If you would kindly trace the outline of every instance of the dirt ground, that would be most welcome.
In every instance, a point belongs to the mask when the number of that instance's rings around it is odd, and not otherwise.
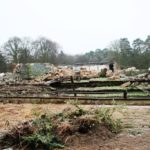
[[[81,136],[80,139],[76,138],[72,145],[69,146],[64,149],[67,150],[149,150],[150,148],[150,106],[125,106],[124,108],[123,106],[121,113],[116,113],[115,115],[123,120],[124,127],[122,132],[119,134],[110,138],[104,139],[100,139],[100,136],[94,135],[91,136],[90,134],[87,136],[83,135],[83,142],[78,140],[81,140]],[[6,131],[7,130],[9,126],[13,126],[19,122],[31,119],[35,117],[36,113],[43,111],[52,113],[59,112],[69,106],[62,104],[63,105],[53,104],[4,104],[0,103],[0,132]],[[84,105],[83,107],[87,109],[91,107],[110,107],[108,106],[96,106]]]

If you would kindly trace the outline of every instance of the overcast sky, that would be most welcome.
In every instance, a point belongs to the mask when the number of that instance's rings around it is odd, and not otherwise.
[[[113,41],[120,38],[127,37],[131,41],[136,38],[140,37],[144,40],[149,33],[150,35],[150,0],[0,0],[0,44],[4,43],[9,38],[13,36],[26,37],[30,37],[33,39],[40,36],[44,36],[60,44],[62,48],[66,53],[73,54],[77,54],[82,53],[99,48],[105,48]]]

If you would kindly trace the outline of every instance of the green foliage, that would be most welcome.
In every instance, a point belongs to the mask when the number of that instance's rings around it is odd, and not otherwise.
[[[24,136],[22,137],[22,141],[29,145],[30,146],[36,148],[40,145],[43,145],[41,146],[51,149],[49,150],[53,150],[55,148],[62,148],[64,147],[61,143],[59,139],[55,136],[52,130],[52,126],[51,119],[50,117],[46,115],[42,115],[41,117],[35,120],[34,119],[33,125],[34,123],[34,128],[36,128],[36,132],[35,132],[32,134],[28,136]]]
[[[63,116],[65,117],[72,118],[76,118],[86,114],[88,112],[86,111],[77,104],[75,103],[72,105],[75,106],[75,110],[73,111],[69,110],[71,111],[66,112],[65,111]]]
[[[103,123],[104,123],[105,127],[106,125],[110,131],[116,133],[120,132],[122,127],[122,120],[120,119],[113,119],[113,116],[112,115],[116,108],[114,107],[113,109],[104,107],[102,108],[98,108],[100,109],[96,110],[97,118],[98,119]]]
[[[28,63],[26,66],[27,76],[29,80],[31,77],[31,67]]]
[[[77,99],[75,100],[71,100],[66,102],[67,104],[75,106],[75,111],[71,111],[67,112],[68,113],[63,116],[70,117],[78,117],[83,115],[86,114],[86,111],[79,106],[80,104],[80,103]]]
[[[73,114],[73,115],[78,117],[83,115],[86,114],[86,111],[79,106],[77,105],[75,105],[76,109]]]
[[[7,68],[7,66],[6,61],[4,56],[0,53],[0,63],[1,67],[0,68],[0,72],[6,72]]]
[[[85,134],[89,132],[89,131],[96,132],[99,130],[99,127],[103,127],[104,130],[106,130],[106,135],[112,133],[116,133],[120,132],[122,127],[122,123],[121,119],[113,119],[113,112],[120,109],[120,107],[116,107],[110,108],[104,107],[100,108],[85,110],[78,105],[76,104],[71,107],[67,108],[66,108],[61,112],[60,113],[48,115],[48,113],[43,114],[39,118],[40,111],[37,113],[35,108],[33,111],[37,116],[36,119],[30,121],[24,122],[13,128],[8,134],[9,139],[11,139],[12,145],[21,145],[21,147],[26,146],[27,148],[34,149],[42,149],[53,150],[56,148],[62,148],[65,146],[62,144],[66,142],[66,137],[70,136],[71,135],[81,134]]]
[[[36,117],[40,117],[42,113],[42,110],[38,107],[37,106],[35,103],[34,106],[31,110],[32,115],[34,115]]]
[[[77,99],[75,100],[68,100],[67,99],[66,104],[74,105],[75,106],[80,105],[80,101]]]

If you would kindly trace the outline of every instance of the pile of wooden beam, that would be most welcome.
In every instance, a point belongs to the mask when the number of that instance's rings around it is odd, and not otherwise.
[[[81,68],[80,71],[80,77],[83,78],[95,78],[99,77],[99,72],[98,72],[94,70],[93,71],[89,71],[85,68]]]
[[[43,82],[53,80],[65,79],[71,77],[69,76],[74,76],[74,71],[73,70],[69,68],[66,68],[60,69],[59,68],[55,70],[55,71],[47,73],[37,77],[31,81],[34,82]]]

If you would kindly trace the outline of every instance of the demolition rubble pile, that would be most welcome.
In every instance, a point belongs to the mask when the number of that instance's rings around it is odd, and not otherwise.
[[[21,74],[17,73],[1,73],[0,76],[0,83],[3,84],[9,84],[18,83],[23,84],[27,82],[27,84],[49,84],[57,81],[61,81],[65,80],[70,79],[70,75],[71,76],[75,77],[73,78],[80,77],[80,79],[86,79],[95,78],[99,77],[99,75],[98,71],[89,71],[85,68],[81,68],[78,72],[75,71],[71,68],[67,67],[61,68],[57,67],[57,69],[55,66],[55,69],[43,74],[36,77],[31,80],[30,82],[22,79],[21,76]]]
[[[110,70],[105,68],[101,70],[101,72],[94,70],[88,70],[85,68],[81,67],[79,71],[78,69],[77,71],[69,67],[53,67],[50,71],[42,74],[42,75],[40,74],[29,81],[30,78],[23,78],[21,72],[17,71],[18,72],[8,73],[0,73],[0,84],[23,84],[28,84],[32,85],[36,84],[36,85],[40,84],[44,84],[48,85],[55,82],[63,82],[61,81],[70,79],[70,76],[73,76],[75,80],[76,79],[89,79],[94,78],[105,77],[111,80],[126,80],[143,79],[150,80],[150,71],[146,70],[148,71],[142,72],[140,71],[134,67],[129,68],[122,70],[116,70],[113,72]],[[27,79],[29,80],[26,80]]]
[[[49,73],[46,73],[33,79],[31,82],[32,83],[47,83],[45,84],[49,83],[48,84],[52,83],[56,81],[61,81],[65,80],[70,79],[70,76],[73,76],[74,78],[79,77],[82,79],[83,79],[87,78],[86,79],[99,77],[99,76],[98,72],[94,71],[89,71],[85,69],[87,68],[81,68],[80,71],[76,72],[73,69],[69,68],[59,68],[54,71],[50,71]]]
[[[141,79],[145,79],[150,80],[150,72],[146,71],[143,73],[139,72],[141,71],[139,70],[134,67],[132,67],[122,70],[116,70],[113,74],[111,70],[108,70],[106,73],[106,77],[113,80],[125,79],[126,80],[132,80],[137,79],[135,80]]]
[[[130,67],[132,68],[128,68],[123,70],[123,73],[126,77],[127,75],[129,79],[138,79],[136,80],[141,79],[146,79],[150,80],[150,72],[147,70],[143,71],[145,72],[139,72],[141,71],[137,69],[134,67]]]
[[[8,84],[6,83],[10,84],[8,83],[14,83],[16,79],[16,75],[12,73],[8,72],[9,73],[0,73],[0,83],[3,84]]]
[[[99,75],[98,71],[92,70],[93,71],[89,71],[85,68],[81,68],[79,72],[80,77],[81,79],[88,78],[86,79],[95,78],[99,77]]]
[[[59,68],[54,71],[53,72],[51,71],[35,78],[30,82],[33,83],[41,83],[45,82],[46,83],[50,83],[51,80],[51,82],[56,81],[63,81],[61,80],[66,79],[70,77],[70,76],[74,76],[74,71],[72,69],[68,68],[61,69]]]

